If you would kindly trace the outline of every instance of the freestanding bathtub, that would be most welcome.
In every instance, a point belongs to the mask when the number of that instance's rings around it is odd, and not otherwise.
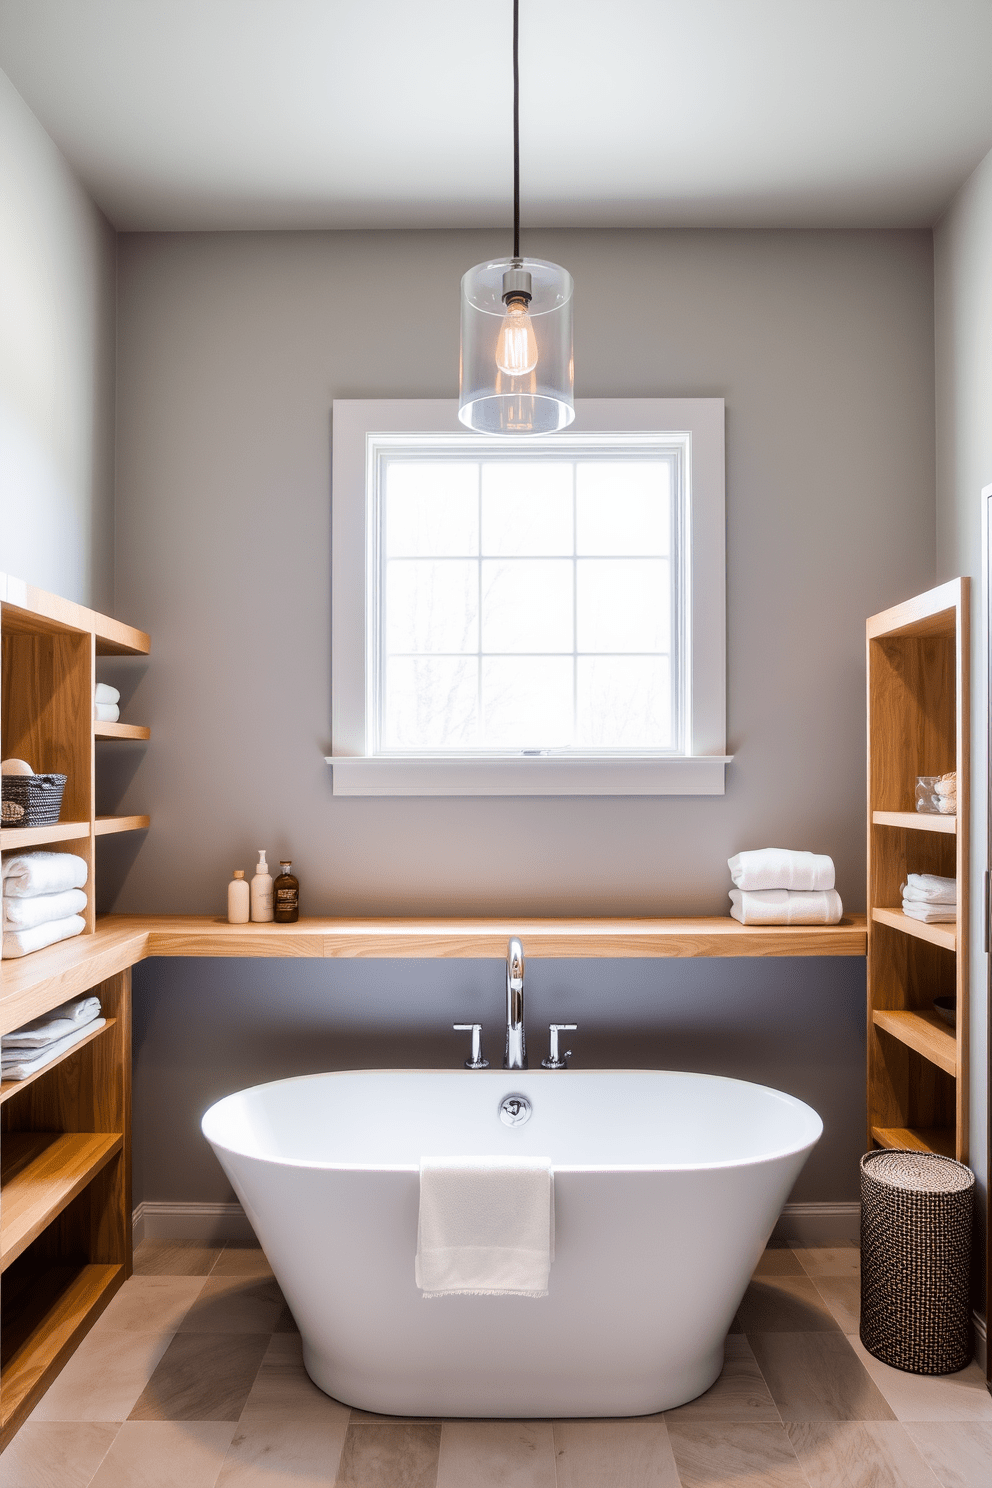
[[[698,1074],[645,1071],[488,1071],[347,1071],[283,1080],[230,1095],[207,1110],[201,1125],[248,1215],[300,1328],[306,1370],[321,1390],[352,1406],[385,1414],[496,1417],[628,1416],[655,1412],[682,1404],[708,1389],[722,1369],[724,1340],[749,1278],[804,1161],[823,1131],[819,1115],[794,1097],[755,1084]],[[547,1298],[464,1296],[425,1300],[414,1283],[421,1155],[549,1154],[555,1171],[556,1249]],[[533,1107],[527,1124],[511,1128],[500,1121],[499,1105],[507,1094],[524,1094]]]

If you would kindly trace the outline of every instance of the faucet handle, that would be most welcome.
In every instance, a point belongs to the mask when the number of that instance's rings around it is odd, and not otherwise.
[[[469,1069],[484,1069],[489,1067],[489,1061],[482,1057],[481,1037],[483,1025],[479,1023],[464,1023],[452,1025],[454,1031],[468,1031],[472,1034],[471,1057],[465,1061],[465,1067]]]
[[[550,1049],[548,1058],[542,1060],[542,1067],[547,1069],[558,1070],[567,1068],[567,1060],[571,1055],[572,1051],[568,1050],[559,1055],[559,1033],[566,1031],[577,1031],[577,1024],[549,1024]]]

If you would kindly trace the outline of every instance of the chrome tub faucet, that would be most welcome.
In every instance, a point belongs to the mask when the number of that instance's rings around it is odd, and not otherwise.
[[[507,1026],[506,1049],[502,1067],[508,1069],[524,1069],[528,1068],[524,1027],[524,995],[523,991],[524,959],[522,944],[518,938],[512,937],[508,943],[506,961],[506,998]]]

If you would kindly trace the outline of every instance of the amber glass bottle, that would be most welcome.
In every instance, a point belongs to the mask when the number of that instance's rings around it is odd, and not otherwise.
[[[275,922],[286,923],[296,922],[299,917],[299,880],[290,872],[292,865],[291,860],[280,860],[280,874],[275,879],[273,896],[274,916]]]

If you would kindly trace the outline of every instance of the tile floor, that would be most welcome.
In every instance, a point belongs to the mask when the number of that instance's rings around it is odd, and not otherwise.
[[[147,1241],[136,1252],[134,1277],[126,1284],[0,1460],[2,1488],[430,1488],[835,1488],[987,1488],[992,1484],[992,1402],[977,1366],[937,1380],[891,1370],[864,1352],[857,1338],[858,1252],[854,1248],[766,1250],[735,1320],[722,1377],[704,1397],[661,1416],[619,1421],[399,1421],[352,1410],[320,1394],[303,1372],[299,1336],[259,1249]]]

